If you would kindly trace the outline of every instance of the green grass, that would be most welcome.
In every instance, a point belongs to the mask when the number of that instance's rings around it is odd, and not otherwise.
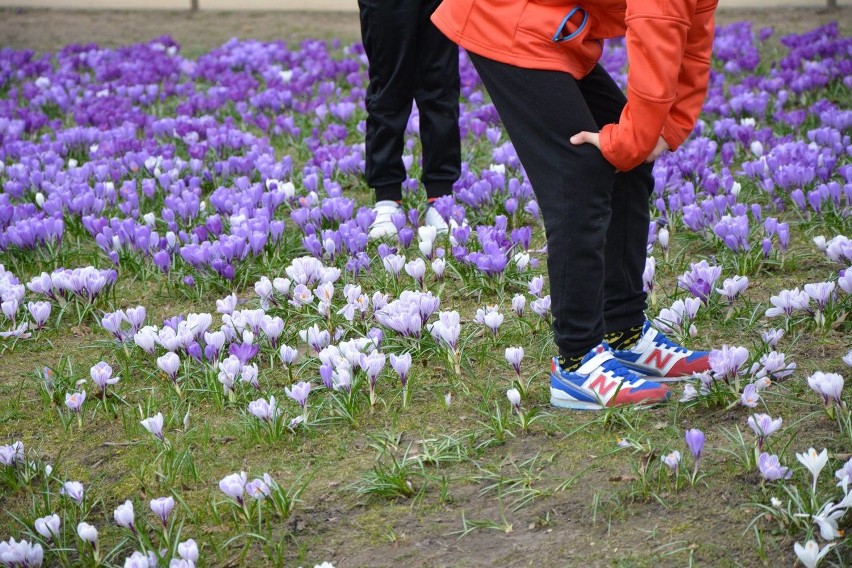
[[[814,526],[786,527],[762,514],[771,497],[788,498],[781,485],[763,484],[750,461],[754,438],[746,425],[747,408],[704,402],[679,404],[680,386],[669,404],[649,409],[617,409],[601,413],[563,412],[550,408],[547,379],[552,348],[548,324],[529,311],[521,320],[508,312],[513,293],[524,292],[530,275],[512,272],[501,282],[488,281],[462,270],[427,286],[442,299],[441,310],[459,310],[463,322],[459,373],[426,331],[419,347],[386,331],[386,351],[416,350],[407,405],[389,365],[378,382],[376,405],[371,405],[363,381],[350,398],[317,391],[310,396],[310,424],[266,436],[244,409],[251,399],[274,394],[285,411],[284,424],[301,412],[283,393],[291,378],[269,351],[260,355],[262,394],[240,385],[234,402],[219,394],[216,377],[190,365],[179,395],[148,356],[116,346],[96,322],[102,312],[144,304],[150,324],[178,314],[209,312],[231,288],[217,279],[199,276],[195,291],[179,285],[181,273],[165,278],[138,259],[126,259],[116,288],[87,312],[71,306],[44,331],[0,352],[0,442],[23,441],[36,465],[31,486],[16,476],[0,479],[0,537],[32,535],[34,518],[56,511],[63,517],[62,535],[71,565],[94,564],[76,552],[75,522],[84,520],[99,527],[102,557],[114,550],[107,564],[118,565],[138,546],[130,533],[113,522],[113,509],[130,498],[146,537],[162,546],[193,537],[201,548],[200,566],[299,566],[333,560],[344,566],[411,564],[427,566],[448,565],[777,566],[792,563],[792,542],[804,540]],[[828,418],[804,379],[815,370],[849,373],[840,358],[850,349],[849,297],[841,297],[837,325],[819,331],[805,317],[792,321],[778,348],[799,365],[794,374],[765,391],[762,410],[784,418],[784,430],[771,438],[768,448],[796,471],[790,485],[808,491],[810,475],[796,462],[794,453],[825,446],[834,454],[852,453],[852,438]],[[753,282],[726,320],[727,306],[717,297],[697,316],[698,337],[687,342],[697,348],[740,344],[759,354],[761,330],[782,323],[762,318],[770,297],[783,289],[828,278],[838,270],[809,243],[814,235],[852,234],[849,219],[807,220],[790,211],[783,216],[793,226],[792,250],[783,258],[747,263]],[[651,315],[683,295],[676,282],[690,262],[714,255],[724,267],[723,278],[735,275],[738,261],[713,240],[702,239],[677,226],[667,262],[657,250],[657,289]],[[76,223],[61,249],[43,257],[14,252],[2,261],[22,281],[57,266],[109,265]],[[108,361],[122,378],[106,402],[99,402],[91,382],[81,424],[63,408],[64,394],[100,360]],[[216,486],[224,476],[245,470],[250,480],[267,473],[282,487],[277,504],[239,506]],[[285,243],[251,265],[241,267],[236,292],[256,309],[252,285],[260,276],[279,277],[290,258],[300,252],[299,239],[290,227]],[[692,468],[682,434],[689,428],[702,428],[708,439],[696,484],[670,474],[659,457],[676,448],[684,455],[683,470]],[[515,373],[502,357],[504,348],[519,345],[526,349],[521,379],[530,384],[522,405],[529,419],[525,427],[503,394],[514,385]],[[472,322],[477,307],[498,303],[507,318],[496,340]],[[276,307],[273,312],[289,317],[283,340],[304,350],[296,332],[318,319]],[[163,531],[147,506],[151,499],[170,495],[177,501],[168,530]],[[88,491],[82,507],[58,496],[59,481],[80,480]],[[160,411],[165,415],[167,447],[155,440],[138,422]],[[362,282],[367,292],[411,288],[390,282],[374,262],[374,273]],[[37,376],[45,365],[57,371],[55,396],[46,396]],[[488,167],[489,153],[469,138],[464,145],[477,168]],[[318,383],[317,363],[302,356],[295,378]],[[820,492],[832,495],[833,473],[843,460],[835,454],[823,473]],[[361,205],[370,199],[361,179],[340,180]],[[278,155],[292,151],[298,164],[308,157],[305,150],[278,140]],[[828,557],[839,565],[850,561],[844,544]],[[43,466],[53,464],[53,481],[45,491]],[[633,448],[617,448],[622,437],[636,443]],[[533,248],[543,245],[542,230],[537,228]],[[423,207],[422,197],[409,199],[406,205]]]

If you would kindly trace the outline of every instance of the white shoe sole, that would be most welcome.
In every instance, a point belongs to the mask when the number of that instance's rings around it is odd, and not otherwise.
[[[667,377],[656,374],[650,369],[635,363],[626,361],[622,359],[618,359],[619,363],[641,377],[646,378],[658,383],[679,382],[693,380],[695,376],[687,376]]]
[[[597,403],[587,402],[578,400],[571,397],[562,391],[551,387],[551,395],[550,404],[555,407],[564,409],[581,410],[601,410],[605,407]]]

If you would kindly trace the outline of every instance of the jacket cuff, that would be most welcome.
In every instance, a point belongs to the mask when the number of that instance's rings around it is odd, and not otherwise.
[[[673,127],[667,122],[663,126],[661,134],[662,137],[665,141],[670,151],[674,151],[684,142],[686,138],[680,130],[679,128]]]
[[[614,123],[604,125],[599,134],[599,142],[604,158],[619,171],[625,172],[637,167],[638,163],[633,163],[630,157],[620,156],[614,147],[613,140],[615,134],[614,130],[618,125]]]

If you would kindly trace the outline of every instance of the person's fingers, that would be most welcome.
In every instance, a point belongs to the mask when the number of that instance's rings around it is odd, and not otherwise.
[[[599,135],[600,134],[586,131],[581,131],[570,138],[570,143],[577,145],[588,143],[600,148],[599,141]]]

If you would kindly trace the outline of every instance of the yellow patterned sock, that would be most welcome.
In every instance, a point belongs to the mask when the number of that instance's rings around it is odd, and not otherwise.
[[[642,325],[622,330],[616,331],[605,334],[604,339],[613,350],[624,350],[629,349],[635,345],[642,336],[643,326]]]

